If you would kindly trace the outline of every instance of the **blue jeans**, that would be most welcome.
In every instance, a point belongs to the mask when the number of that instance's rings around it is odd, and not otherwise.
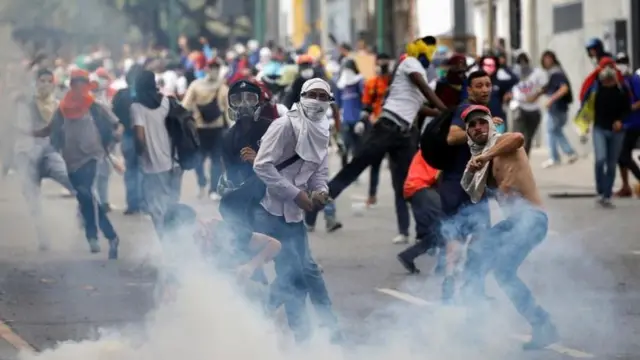
[[[616,168],[622,148],[624,139],[624,132],[614,132],[611,130],[607,130],[594,126],[593,129],[593,142],[595,158],[595,177],[597,193],[604,198],[608,199],[612,197],[612,191],[616,175]]]
[[[574,155],[575,151],[567,139],[563,131],[568,119],[568,112],[555,109],[549,109],[547,112],[547,120],[548,142],[550,153],[550,159],[556,162],[560,162],[560,155],[558,149],[559,146],[566,155]]]
[[[109,181],[112,171],[112,167],[111,163],[109,159],[105,157],[98,161],[97,170],[96,183],[96,187],[97,197],[101,205],[109,205]]]
[[[162,240],[164,233],[164,218],[168,209],[179,202],[181,188],[182,174],[182,170],[176,168],[168,171],[157,173],[145,173],[143,176],[143,193],[148,212],[151,217],[156,232]]]
[[[463,276],[465,281],[461,293],[466,302],[473,303],[473,296],[481,296],[484,292],[484,281],[487,274],[492,270],[498,284],[504,291],[520,314],[533,326],[541,325],[548,321],[549,316],[547,312],[538,305],[530,290],[518,276],[518,269],[525,259],[534,248],[543,241],[547,234],[548,228],[548,217],[544,212],[532,206],[523,200],[517,200],[507,208],[507,217],[486,231],[476,240],[471,243],[468,250],[467,259]]]
[[[262,206],[257,206],[254,215],[254,231],[268,235],[280,241],[282,245],[281,252],[274,260],[277,279],[272,283],[269,304],[269,308],[273,311],[283,304],[289,325],[294,334],[296,341],[300,342],[309,338],[311,333],[309,321],[306,311],[306,298],[308,294],[322,324],[329,327],[337,327],[337,320],[332,310],[332,305],[321,271],[311,255],[306,228],[303,221],[295,223],[287,223],[283,217],[274,216],[266,211]]]
[[[115,240],[117,236],[103,206],[98,203],[93,191],[96,178],[98,161],[91,160],[75,171],[69,173],[69,179],[76,192],[76,197],[79,204],[84,223],[86,239],[90,241],[97,240],[98,236],[98,226],[108,240]]]
[[[135,141],[132,134],[124,134],[121,145],[121,150],[124,157],[125,165],[126,169],[124,175],[124,182],[126,193],[127,210],[132,211],[137,211],[141,210],[143,201],[142,196],[142,173],[140,169],[139,161],[135,146]]]

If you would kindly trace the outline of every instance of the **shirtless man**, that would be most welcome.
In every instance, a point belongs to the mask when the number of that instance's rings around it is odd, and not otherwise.
[[[467,137],[472,156],[464,173],[461,184],[474,203],[478,202],[489,192],[494,193],[505,215],[505,219],[490,228],[470,245],[470,252],[464,274],[466,281],[461,291],[464,300],[469,300],[469,295],[480,295],[475,290],[480,289],[487,273],[492,270],[499,285],[510,299],[518,311],[532,326],[532,340],[524,345],[525,350],[541,349],[557,341],[558,335],[548,313],[536,303],[530,290],[517,275],[518,268],[533,249],[545,239],[548,229],[548,217],[542,206],[541,200],[524,147],[524,139],[521,133],[513,133],[497,134],[488,108],[480,105],[474,105],[463,111],[462,118],[466,125]]]

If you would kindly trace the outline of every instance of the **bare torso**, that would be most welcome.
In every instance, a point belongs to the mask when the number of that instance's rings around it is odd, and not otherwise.
[[[529,162],[529,160],[522,146],[514,153],[495,157],[492,162],[492,166],[491,170],[495,183],[488,185],[498,189],[502,196],[507,195],[515,195],[524,198],[534,205],[542,207],[542,203]]]

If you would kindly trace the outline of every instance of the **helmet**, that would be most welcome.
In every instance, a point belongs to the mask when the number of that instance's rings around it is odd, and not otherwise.
[[[229,118],[234,121],[241,118],[250,117],[257,121],[262,106],[266,103],[264,91],[262,87],[252,81],[244,80],[239,80],[231,85],[228,93],[229,113]]]

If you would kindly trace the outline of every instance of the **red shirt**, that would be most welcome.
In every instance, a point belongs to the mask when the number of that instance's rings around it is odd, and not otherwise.
[[[409,199],[418,191],[433,186],[435,183],[439,174],[438,170],[428,165],[423,158],[420,150],[417,151],[410,165],[406,179],[404,184],[403,193],[405,199]]]

